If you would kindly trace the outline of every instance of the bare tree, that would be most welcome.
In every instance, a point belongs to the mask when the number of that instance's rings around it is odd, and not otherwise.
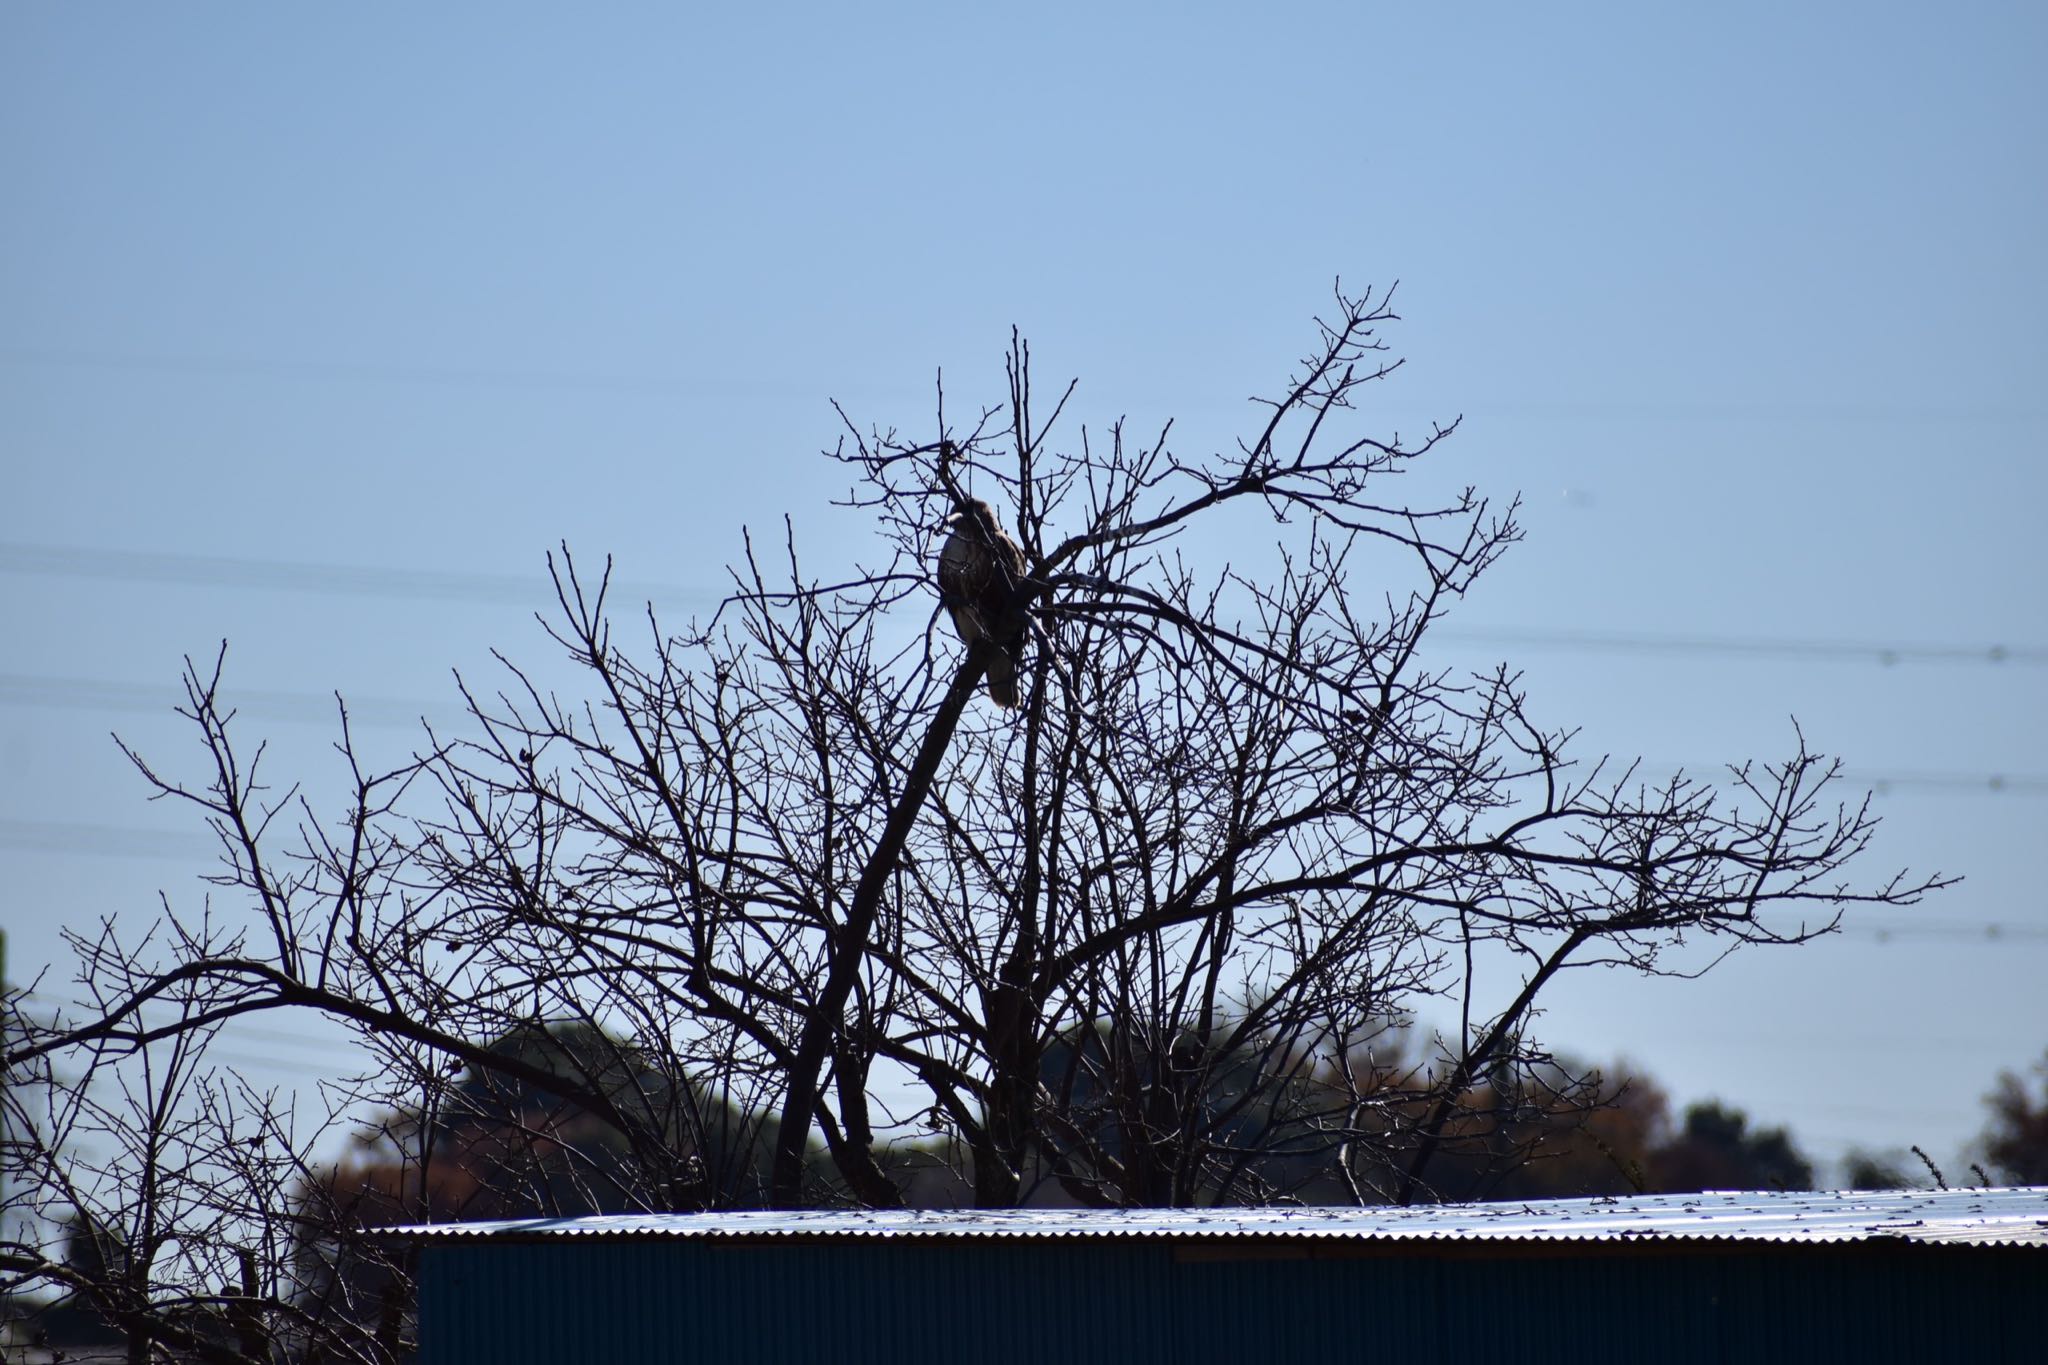
[[[0,1160],[6,1181],[0,1249],[0,1282],[15,1317],[29,1307],[56,1307],[103,1322],[125,1339],[127,1360],[265,1361],[284,1358],[371,1361],[395,1359],[398,1323],[387,1324],[382,1347],[324,1301],[331,1282],[304,1275],[309,1213],[299,1193],[313,1173],[307,1157],[327,1123],[301,1124],[293,1097],[259,1090],[208,1055],[234,988],[206,970],[184,975],[137,967],[152,957],[149,945],[122,939],[111,922],[71,938],[79,955],[81,999],[75,1011],[33,1011],[29,991],[10,991],[5,1131]],[[157,927],[173,936],[165,948],[196,962],[236,955],[239,945],[166,914]],[[316,1220],[310,1230],[359,1262],[383,1261],[387,1253],[353,1226]],[[140,1045],[135,1025],[104,1027],[113,1016],[134,1018],[139,996],[152,1017],[153,1045]]]
[[[1433,1156],[1476,1132],[1472,1095],[1517,1093],[1512,1077],[1559,1074],[1529,1030],[1538,999],[1566,969],[1599,963],[1655,973],[1701,969],[1695,945],[1799,944],[1831,930],[1855,904],[1910,904],[1939,878],[1843,879],[1875,828],[1866,806],[1832,799],[1837,766],[1796,743],[1782,763],[1736,765],[1718,786],[1571,755],[1572,733],[1538,724],[1511,669],[1462,675],[1430,660],[1426,632],[1520,536],[1514,513],[1466,490],[1431,503],[1403,500],[1403,480],[1457,425],[1407,440],[1364,434],[1355,401],[1397,369],[1382,340],[1390,299],[1339,295],[1314,349],[1235,450],[1197,458],[1122,427],[1059,435],[1072,385],[1041,413],[1025,346],[1012,342],[1006,399],[917,442],[848,422],[831,459],[880,533],[881,560],[823,581],[804,569],[791,533],[771,550],[750,540],[723,608],[678,634],[647,613],[613,617],[605,572],[551,556],[558,601],[543,626],[589,684],[573,698],[507,659],[491,687],[465,686],[470,733],[435,735],[400,769],[366,773],[342,727],[355,787],[339,812],[267,798],[233,738],[217,665],[186,680],[209,767],[189,784],[134,759],[157,793],[197,804],[222,840],[225,887],[253,910],[249,932],[229,937],[164,904],[154,951],[88,957],[89,1007],[10,1045],[9,1073],[77,1055],[129,1063],[267,1010],[316,1011],[356,1031],[374,1064],[330,1082],[338,1113],[427,1113],[474,1103],[478,1076],[547,1090],[584,1128],[524,1109],[512,1135],[650,1209],[904,1200],[903,1143],[925,1138],[983,1207],[1051,1199],[1107,1206],[1427,1197]],[[1022,553],[970,645],[954,640],[932,569],[949,517],[987,502]],[[493,1046],[570,1023],[613,1058]],[[1430,1001],[1461,1020],[1426,1056],[1399,1041]],[[1017,671],[1018,708],[991,706],[979,686],[996,660]],[[1522,964],[1505,999],[1479,998],[1476,973],[1483,962]],[[416,1124],[397,1138],[420,1169],[447,1159]],[[40,1190],[61,1204],[62,1152],[44,1147]],[[173,1288],[141,1274],[133,1301],[159,1303]],[[508,1179],[502,1145],[476,1180]]]

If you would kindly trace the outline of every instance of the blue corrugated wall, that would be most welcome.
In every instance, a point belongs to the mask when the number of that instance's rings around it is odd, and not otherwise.
[[[557,1238],[532,1242],[448,1241],[425,1247],[421,1308],[424,1365],[596,1362],[1013,1362],[1374,1362],[1678,1362],[1958,1360],[1983,1363],[2048,1359],[2048,1253],[2033,1249],[1839,1246],[1696,1252],[1650,1247],[1588,1254],[1469,1252],[1338,1258],[1230,1258],[1230,1248],[1178,1253],[1163,1243],[1004,1242],[808,1244]]]

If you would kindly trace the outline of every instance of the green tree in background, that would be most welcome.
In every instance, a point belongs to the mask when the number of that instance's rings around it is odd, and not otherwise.
[[[1978,1140],[1990,1165],[2003,1177],[2016,1183],[2035,1185],[2048,1184],[2048,1052],[2031,1069],[2041,1082],[2039,1100],[2030,1095],[2022,1077],[2010,1071],[2000,1073],[1995,1089],[1985,1098],[1992,1117]]]
[[[1750,1190],[1810,1188],[1813,1182],[1813,1166],[1797,1149],[1786,1128],[1750,1129],[1745,1113],[1715,1100],[1688,1106],[1679,1134],[1650,1156],[1648,1176],[1653,1189],[1669,1192],[1693,1192],[1714,1189]]]

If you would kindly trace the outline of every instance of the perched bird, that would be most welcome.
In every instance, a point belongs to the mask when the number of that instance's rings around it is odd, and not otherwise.
[[[969,645],[986,638],[998,647],[990,659],[987,675],[990,698],[998,705],[1009,709],[1019,705],[1018,668],[1030,619],[1019,589],[1025,578],[1025,557],[1019,545],[1003,529],[989,503],[970,498],[945,520],[950,532],[941,549],[936,570],[940,595],[963,642]]]

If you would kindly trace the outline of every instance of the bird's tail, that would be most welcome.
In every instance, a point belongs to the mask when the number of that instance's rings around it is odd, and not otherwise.
[[[1016,656],[1005,650],[998,650],[990,660],[987,673],[987,680],[990,697],[999,706],[1005,708],[1017,708],[1020,704]]]

